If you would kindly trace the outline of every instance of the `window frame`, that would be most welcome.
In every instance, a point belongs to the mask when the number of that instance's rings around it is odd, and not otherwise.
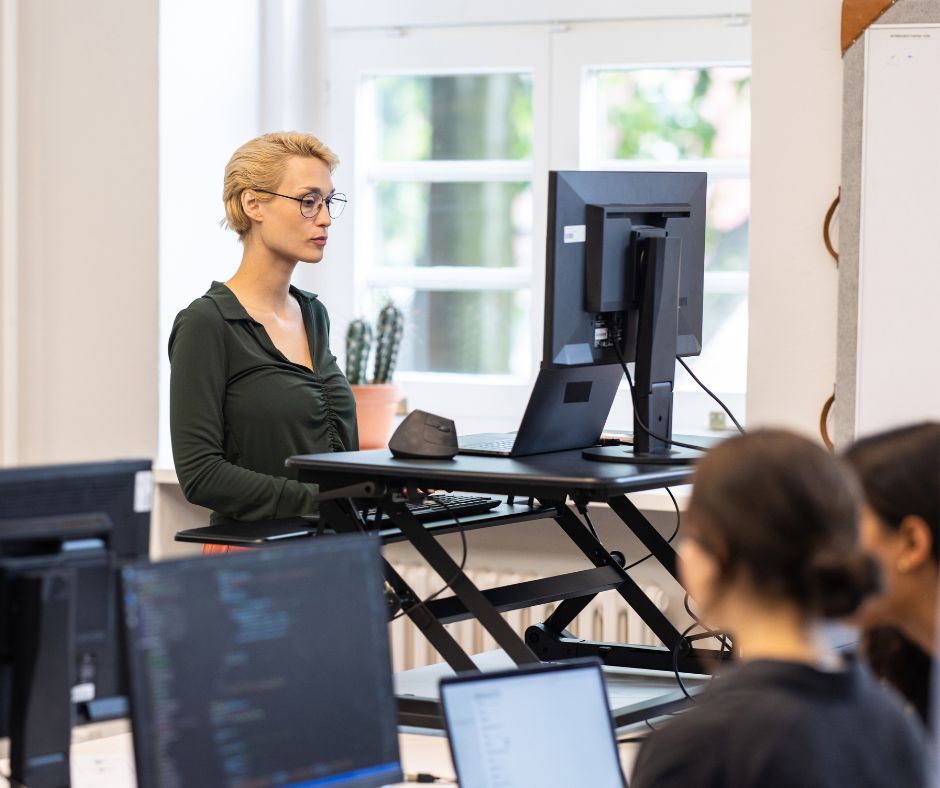
[[[330,258],[344,263],[327,263],[317,285],[327,294],[334,327],[333,349],[341,352],[346,323],[357,313],[356,297],[370,284],[392,283],[409,287],[418,274],[399,269],[369,270],[364,261],[370,254],[358,211],[370,206],[357,205],[357,195],[369,195],[363,165],[367,132],[355,121],[367,109],[368,93],[357,88],[367,74],[432,74],[525,71],[531,74],[533,89],[532,192],[534,205],[531,267],[500,270],[501,283],[491,278],[495,269],[485,269],[492,284],[516,284],[528,276],[530,297],[531,363],[528,378],[397,371],[394,378],[403,385],[409,407],[440,411],[442,402],[462,432],[516,429],[541,359],[547,188],[548,169],[695,169],[704,166],[710,175],[739,175],[748,162],[720,160],[661,163],[598,160],[586,148],[590,122],[586,77],[588,69],[741,66],[750,65],[750,30],[747,16],[735,15],[714,18],[559,24],[508,24],[485,27],[433,27],[417,29],[333,31],[333,53],[342,52],[341,64],[334,55],[330,86],[331,139],[344,163],[333,179],[346,186],[352,176],[350,209],[332,233]],[[392,179],[447,177],[479,180],[464,162],[394,162],[372,169]],[[706,432],[709,412],[718,408],[701,390],[680,389],[675,396],[675,429],[680,432]],[[422,288],[473,287],[473,275],[444,268],[431,274],[421,269]],[[632,423],[632,408],[624,385],[617,398],[608,423],[629,427]],[[709,273],[709,293],[717,286],[739,290],[747,287],[747,273]],[[746,392],[717,392],[741,418]],[[501,166],[509,173],[519,162],[488,162],[494,176]]]

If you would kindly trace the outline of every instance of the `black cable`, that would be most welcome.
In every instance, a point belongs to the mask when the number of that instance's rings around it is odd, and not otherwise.
[[[677,360],[694,380],[724,411],[732,421],[740,433],[744,434],[745,431],[728,407],[700,380],[682,358],[677,355]]]
[[[595,539],[603,546],[593,523],[590,517],[588,510],[587,505],[583,503],[576,503],[577,509],[584,518],[586,525]]]
[[[690,600],[690,596],[687,591],[684,596],[684,608],[688,615],[706,632],[713,631],[701,619],[698,615],[693,612],[689,604]],[[721,645],[719,652],[718,661],[721,662],[725,654],[726,650],[730,653],[732,646],[728,642],[728,636],[724,633],[717,633],[716,636]]]
[[[630,390],[635,420],[646,433],[651,437],[673,446],[691,449],[704,452],[708,451],[707,447],[676,441],[653,432],[640,417],[637,402],[633,381],[622,353],[616,341],[613,346],[627,379]]]
[[[679,687],[688,700],[696,702],[693,696],[687,690],[681,678],[678,666],[679,651],[684,644],[689,644],[695,641],[712,637],[719,638],[722,642],[727,637],[724,633],[705,627],[700,621],[690,610],[687,605],[686,610],[696,619],[682,633],[672,648],[673,670],[675,677]],[[704,631],[696,635],[690,636],[691,631],[697,627],[703,627]],[[688,594],[686,594],[686,600],[688,600]]]
[[[672,648],[673,670],[675,677],[679,687],[688,700],[695,703],[695,699],[688,692],[682,680],[678,667],[679,651],[683,645],[687,642],[687,636],[698,624],[694,622],[684,630],[681,635]]]
[[[453,512],[452,508],[442,500],[436,499],[450,514],[454,522],[458,526],[462,544],[462,556],[457,571],[451,579],[446,582],[444,586],[429,596],[406,609],[403,608],[399,613],[392,617],[391,621],[394,621],[403,616],[408,615],[421,607],[423,607],[443,593],[460,577],[465,567],[468,554],[468,548],[464,526],[463,524]]]
[[[664,489],[672,500],[676,513],[676,523],[673,532],[667,540],[667,544],[671,544],[677,535],[679,531],[681,523],[681,515],[679,506],[670,488],[666,487]],[[651,552],[643,557],[624,567],[624,571],[629,570],[649,559],[654,556]]]

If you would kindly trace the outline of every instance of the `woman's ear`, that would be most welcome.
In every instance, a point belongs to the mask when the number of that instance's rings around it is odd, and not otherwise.
[[[240,197],[243,210],[248,217],[254,221],[260,222],[263,221],[263,213],[261,210],[261,204],[254,191],[247,189],[242,192]]]
[[[933,563],[933,538],[930,527],[923,518],[915,515],[908,515],[900,523],[897,533],[898,540],[897,569],[901,574],[923,568]]]

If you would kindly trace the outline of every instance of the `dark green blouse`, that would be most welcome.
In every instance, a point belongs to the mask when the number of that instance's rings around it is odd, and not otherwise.
[[[252,319],[228,286],[214,281],[210,290],[177,315],[168,344],[171,364],[170,397],[171,437],[176,471],[186,499],[213,510],[212,523],[229,516],[248,521],[296,516],[316,512],[316,486],[297,482],[295,473],[283,466],[291,455],[358,449],[355,401],[348,383],[329,348],[329,316],[315,295],[291,286],[290,293],[300,304],[315,371],[290,361],[275,347],[263,325]]]

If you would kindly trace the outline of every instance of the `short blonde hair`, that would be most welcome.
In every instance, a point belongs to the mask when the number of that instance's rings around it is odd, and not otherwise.
[[[338,157],[320,140],[311,134],[300,132],[272,132],[252,139],[237,149],[226,165],[223,188],[223,199],[226,213],[225,226],[235,231],[243,241],[251,227],[251,221],[244,211],[241,200],[242,193],[249,189],[276,191],[284,175],[288,159],[293,156],[312,157],[322,160],[332,173],[339,162]],[[271,195],[259,194],[257,199],[266,201],[272,199]]]

